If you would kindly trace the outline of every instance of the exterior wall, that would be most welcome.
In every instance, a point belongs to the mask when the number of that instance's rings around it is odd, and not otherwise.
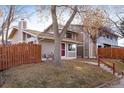
[[[89,40],[89,38],[88,33],[87,35],[84,31],[83,36],[84,44],[83,42],[84,46],[84,49],[83,47],[84,53],[83,52],[84,56],[82,57],[86,58],[89,58],[89,54],[90,50],[89,45],[90,47],[89,43],[90,45]]]
[[[20,31],[17,31],[11,40],[12,45],[13,44],[20,43],[24,42],[27,43],[31,42],[39,44],[38,43],[37,37],[31,36],[33,37],[27,38],[26,36],[24,41],[23,38],[23,33],[22,35],[23,30],[18,30]]]
[[[18,27],[18,31],[16,31],[16,32],[12,39],[11,40],[12,45],[13,44],[18,43],[22,43],[23,41],[23,32],[27,27],[27,22],[23,19],[22,18],[19,22]]]
[[[96,53],[95,55],[96,49],[95,50],[94,45],[91,39],[88,41],[90,42],[89,45],[89,58],[96,58]]]
[[[95,56],[94,51],[95,51],[93,47],[93,43],[91,39],[90,39],[88,35],[85,35],[85,39],[84,37],[85,41],[84,45],[85,43],[84,48],[84,58],[95,58]]]
[[[104,44],[108,44],[114,46],[118,46],[118,40],[117,42],[116,38],[114,38],[110,39],[102,36],[98,38],[97,41],[97,47],[99,45],[103,47],[104,47]]]
[[[54,42],[52,41],[43,41],[39,43],[42,45],[42,58],[45,58],[43,57],[50,55],[48,54],[54,53]]]
[[[2,41],[0,41],[0,46],[2,43]]]
[[[21,42],[23,42],[23,40],[22,31],[20,30],[16,32],[12,39],[10,39],[11,43],[14,44]]]

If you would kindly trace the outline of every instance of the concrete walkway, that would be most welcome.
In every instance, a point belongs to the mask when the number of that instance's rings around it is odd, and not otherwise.
[[[121,80],[120,78],[120,82],[121,83],[110,86],[110,88],[124,88],[124,76]]]
[[[99,64],[95,62],[83,61],[85,63],[94,65],[98,65]]]

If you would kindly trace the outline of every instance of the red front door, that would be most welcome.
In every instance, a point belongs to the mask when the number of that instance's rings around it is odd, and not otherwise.
[[[65,56],[65,43],[61,43],[61,56]]]

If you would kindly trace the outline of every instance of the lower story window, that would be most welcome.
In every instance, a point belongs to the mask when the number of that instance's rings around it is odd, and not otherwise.
[[[76,51],[76,44],[68,44],[68,51]]]

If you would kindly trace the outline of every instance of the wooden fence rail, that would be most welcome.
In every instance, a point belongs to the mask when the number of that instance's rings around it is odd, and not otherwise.
[[[124,48],[99,48],[98,51],[98,55],[105,58],[120,59],[124,59]]]
[[[0,70],[8,69],[9,68],[22,64],[37,63],[41,62],[41,45],[33,44],[16,44],[12,45],[0,46]]]
[[[98,59],[98,67],[99,65],[99,68],[101,63],[108,67],[112,69],[113,73],[114,76],[116,74],[114,73],[118,71],[115,70],[115,63],[112,63],[112,66],[106,63],[106,60],[105,62],[103,58],[99,56]]]

